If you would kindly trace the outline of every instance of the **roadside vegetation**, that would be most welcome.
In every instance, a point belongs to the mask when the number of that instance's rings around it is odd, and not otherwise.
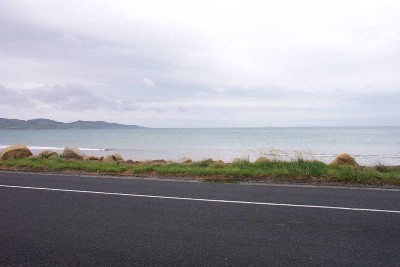
[[[183,163],[126,162],[127,161],[115,162],[87,161],[67,159],[58,156],[47,159],[43,158],[34,158],[12,159],[0,161],[0,170],[36,171],[49,172],[91,173],[91,174],[131,176],[173,177],[192,178],[212,182],[237,182],[241,181],[272,182],[350,183],[376,185],[400,185],[400,167],[380,165],[372,167],[327,164],[317,161],[308,161],[300,159],[288,162],[275,160],[266,160],[258,162],[250,162],[246,160],[242,160],[231,163],[215,162],[211,159],[197,162]]]

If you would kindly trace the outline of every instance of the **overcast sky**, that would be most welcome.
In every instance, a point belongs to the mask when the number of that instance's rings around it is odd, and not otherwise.
[[[76,120],[100,120],[153,127],[194,127],[287,126],[318,125],[324,126],[377,125],[400,125],[400,0],[361,0],[309,1],[299,0],[193,1],[189,0],[175,1],[80,1],[36,1],[0,0],[0,117],[24,119],[45,118],[68,122]]]

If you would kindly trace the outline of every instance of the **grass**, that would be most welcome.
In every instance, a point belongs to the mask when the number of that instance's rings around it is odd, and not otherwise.
[[[78,161],[68,160],[60,158],[49,159],[35,158],[25,158],[23,159],[15,159],[3,161],[0,161],[0,166],[8,167],[21,168],[33,170],[48,171],[63,171],[67,170],[80,171],[92,173],[122,173],[128,170],[127,167],[120,164],[112,163],[105,163],[93,161]]]
[[[68,160],[60,158],[45,159],[37,158],[27,158],[23,159],[0,161],[0,165],[1,169],[11,169],[37,171],[54,171],[58,172],[67,171],[72,171],[89,173],[129,175],[148,176],[172,176],[198,178],[205,181],[216,182],[259,181],[312,182],[354,183],[358,184],[383,185],[400,185],[400,167],[395,167],[385,166],[381,164],[373,167],[361,167],[328,165],[322,162],[316,161],[308,161],[300,159],[288,162],[282,161],[272,161],[253,163],[247,160],[243,160],[239,162],[230,164],[216,163],[211,160],[207,160],[185,164],[174,163],[164,164],[130,164],[121,162],[111,163],[107,163],[96,161],[82,161]]]

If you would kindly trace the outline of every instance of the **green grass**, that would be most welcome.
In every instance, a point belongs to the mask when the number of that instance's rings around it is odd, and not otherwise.
[[[92,172],[107,173],[123,173],[129,169],[127,167],[120,164],[114,163],[105,163],[93,161],[78,161],[68,160],[60,158],[49,159],[33,158],[23,158],[25,159],[0,161],[0,166],[11,167],[24,168],[33,170],[56,171],[61,171],[70,170],[87,172],[94,173]]]
[[[240,162],[231,164],[214,163],[212,160],[207,160],[185,164],[174,163],[164,164],[138,164],[116,163],[105,163],[97,161],[80,161],[68,160],[60,158],[47,159],[33,158],[24,158],[26,159],[0,161],[0,166],[4,169],[22,169],[34,171],[75,171],[89,173],[135,175],[194,177],[199,178],[205,181],[218,182],[253,181],[276,181],[299,182],[328,182],[366,184],[371,184],[400,185],[400,167],[392,167],[381,165],[373,167],[333,166],[317,161],[310,161],[300,160],[287,162],[281,161],[273,161],[254,163],[244,160]]]

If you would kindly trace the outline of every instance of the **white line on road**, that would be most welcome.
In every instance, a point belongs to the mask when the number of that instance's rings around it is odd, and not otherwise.
[[[136,194],[122,193],[110,192],[92,191],[76,190],[68,189],[50,188],[30,187],[26,186],[6,185],[0,185],[0,187],[7,188],[27,189],[36,190],[52,191],[63,192],[84,193],[89,194],[108,195],[121,196],[138,197],[147,198],[164,199],[181,200],[192,201],[207,202],[228,203],[241,204],[258,205],[275,206],[288,207],[311,208],[326,209],[341,210],[360,211],[377,212],[392,213],[396,213],[400,214],[400,211],[396,210],[371,209],[363,208],[354,208],[344,207],[330,206],[310,205],[294,204],[276,203],[262,202],[240,201],[232,200],[210,199],[193,198],[183,197],[162,196],[152,195],[146,195]]]

